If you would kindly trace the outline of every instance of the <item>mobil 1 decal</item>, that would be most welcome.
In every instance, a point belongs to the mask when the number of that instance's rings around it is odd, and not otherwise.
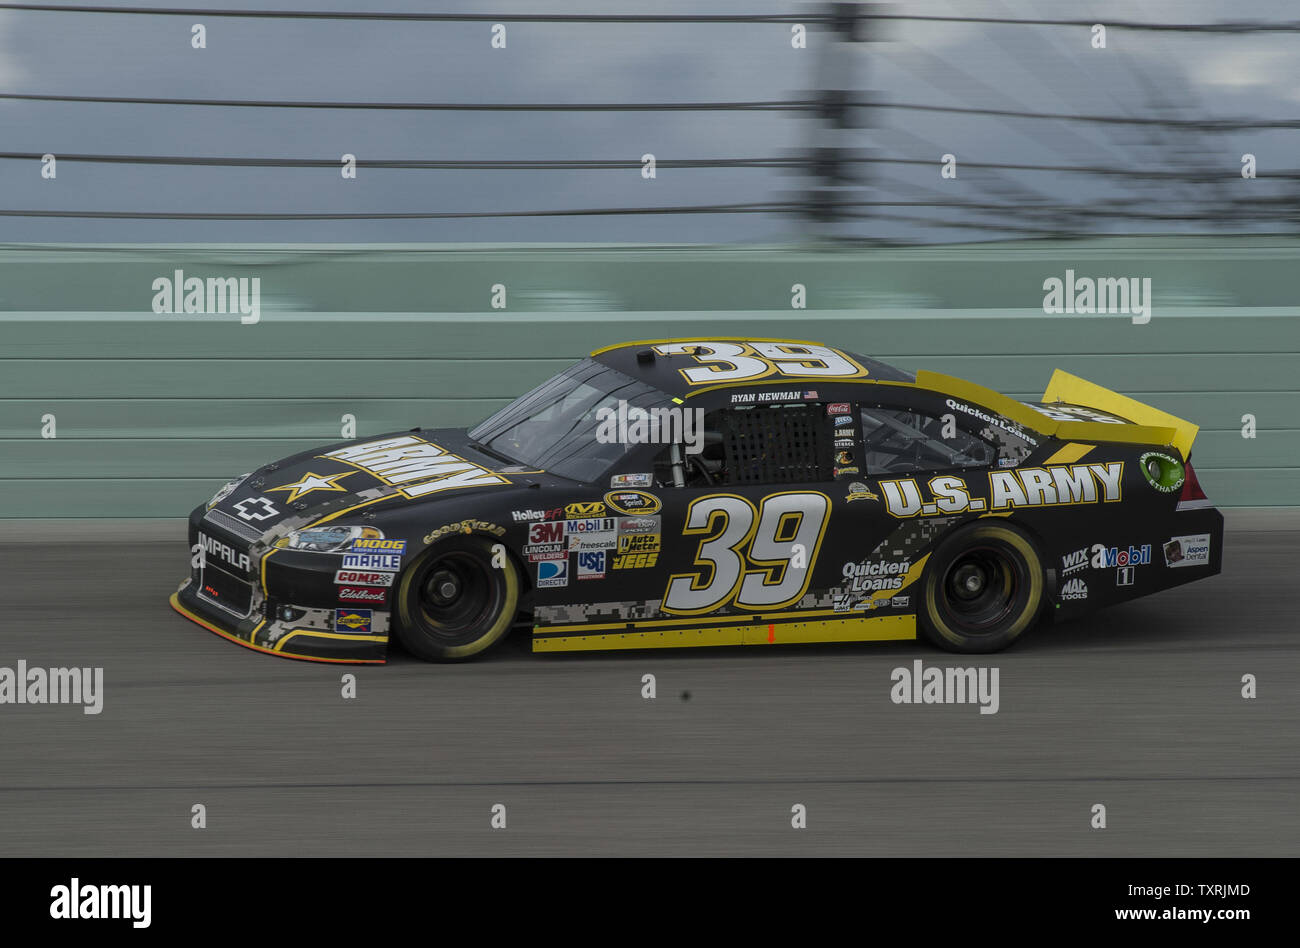
[[[1110,462],[1037,467],[992,471],[982,476],[939,475],[924,481],[924,487],[914,478],[880,480],[880,486],[887,512],[894,517],[940,516],[989,510],[1002,511],[1021,508],[1086,504],[1121,501],[1123,462]],[[977,493],[987,496],[972,496],[972,487],[978,484]]]

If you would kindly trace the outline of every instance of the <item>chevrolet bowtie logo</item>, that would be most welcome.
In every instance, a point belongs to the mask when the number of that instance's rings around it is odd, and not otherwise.
[[[274,507],[266,497],[256,497],[254,498],[247,498],[234,505],[235,510],[240,518],[251,521],[258,521],[268,519],[279,514],[278,509]]]

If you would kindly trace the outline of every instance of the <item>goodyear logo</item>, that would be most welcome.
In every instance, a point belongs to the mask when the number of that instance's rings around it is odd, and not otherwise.
[[[372,624],[372,610],[352,609],[335,609],[335,630],[341,632],[370,633]]]
[[[598,517],[605,513],[605,504],[601,502],[577,502],[568,504],[564,509],[566,518],[571,520]]]

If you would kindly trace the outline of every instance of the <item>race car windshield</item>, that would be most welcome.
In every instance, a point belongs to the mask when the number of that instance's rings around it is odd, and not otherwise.
[[[618,415],[621,401],[628,408],[650,408],[671,401],[663,392],[589,359],[557,375],[489,417],[469,432],[469,437],[491,451],[518,463],[579,480],[589,480],[606,469],[623,455],[629,446],[616,440],[598,436],[608,409]]]

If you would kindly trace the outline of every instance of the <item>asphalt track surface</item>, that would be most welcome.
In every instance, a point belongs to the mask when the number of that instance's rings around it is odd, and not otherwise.
[[[10,856],[289,855],[1044,855],[1295,856],[1300,847],[1300,637],[1295,616],[1297,531],[1229,532],[1224,575],[1037,633],[1010,652],[974,661],[948,656],[915,643],[662,651],[534,656],[523,633],[480,662],[436,667],[397,653],[386,666],[341,668],[272,658],[229,643],[176,615],[165,601],[185,572],[187,553],[180,526],[175,541],[135,541],[118,550],[86,540],[0,537],[0,666],[104,666],[106,704],[98,717],[69,706],[0,706],[0,852]],[[929,664],[986,664],[1000,669],[1000,711],[982,716],[974,705],[893,705],[890,671],[919,657]],[[342,700],[340,675],[357,674],[358,698]],[[790,828],[792,805],[807,806],[807,830]],[[1258,676],[1258,698],[1241,698],[1241,676]],[[641,676],[657,675],[658,698],[641,698]],[[1091,807],[1107,807],[1107,829],[1090,828]],[[191,806],[207,808],[207,829],[191,829]],[[491,829],[491,807],[506,805],[507,828]]]

